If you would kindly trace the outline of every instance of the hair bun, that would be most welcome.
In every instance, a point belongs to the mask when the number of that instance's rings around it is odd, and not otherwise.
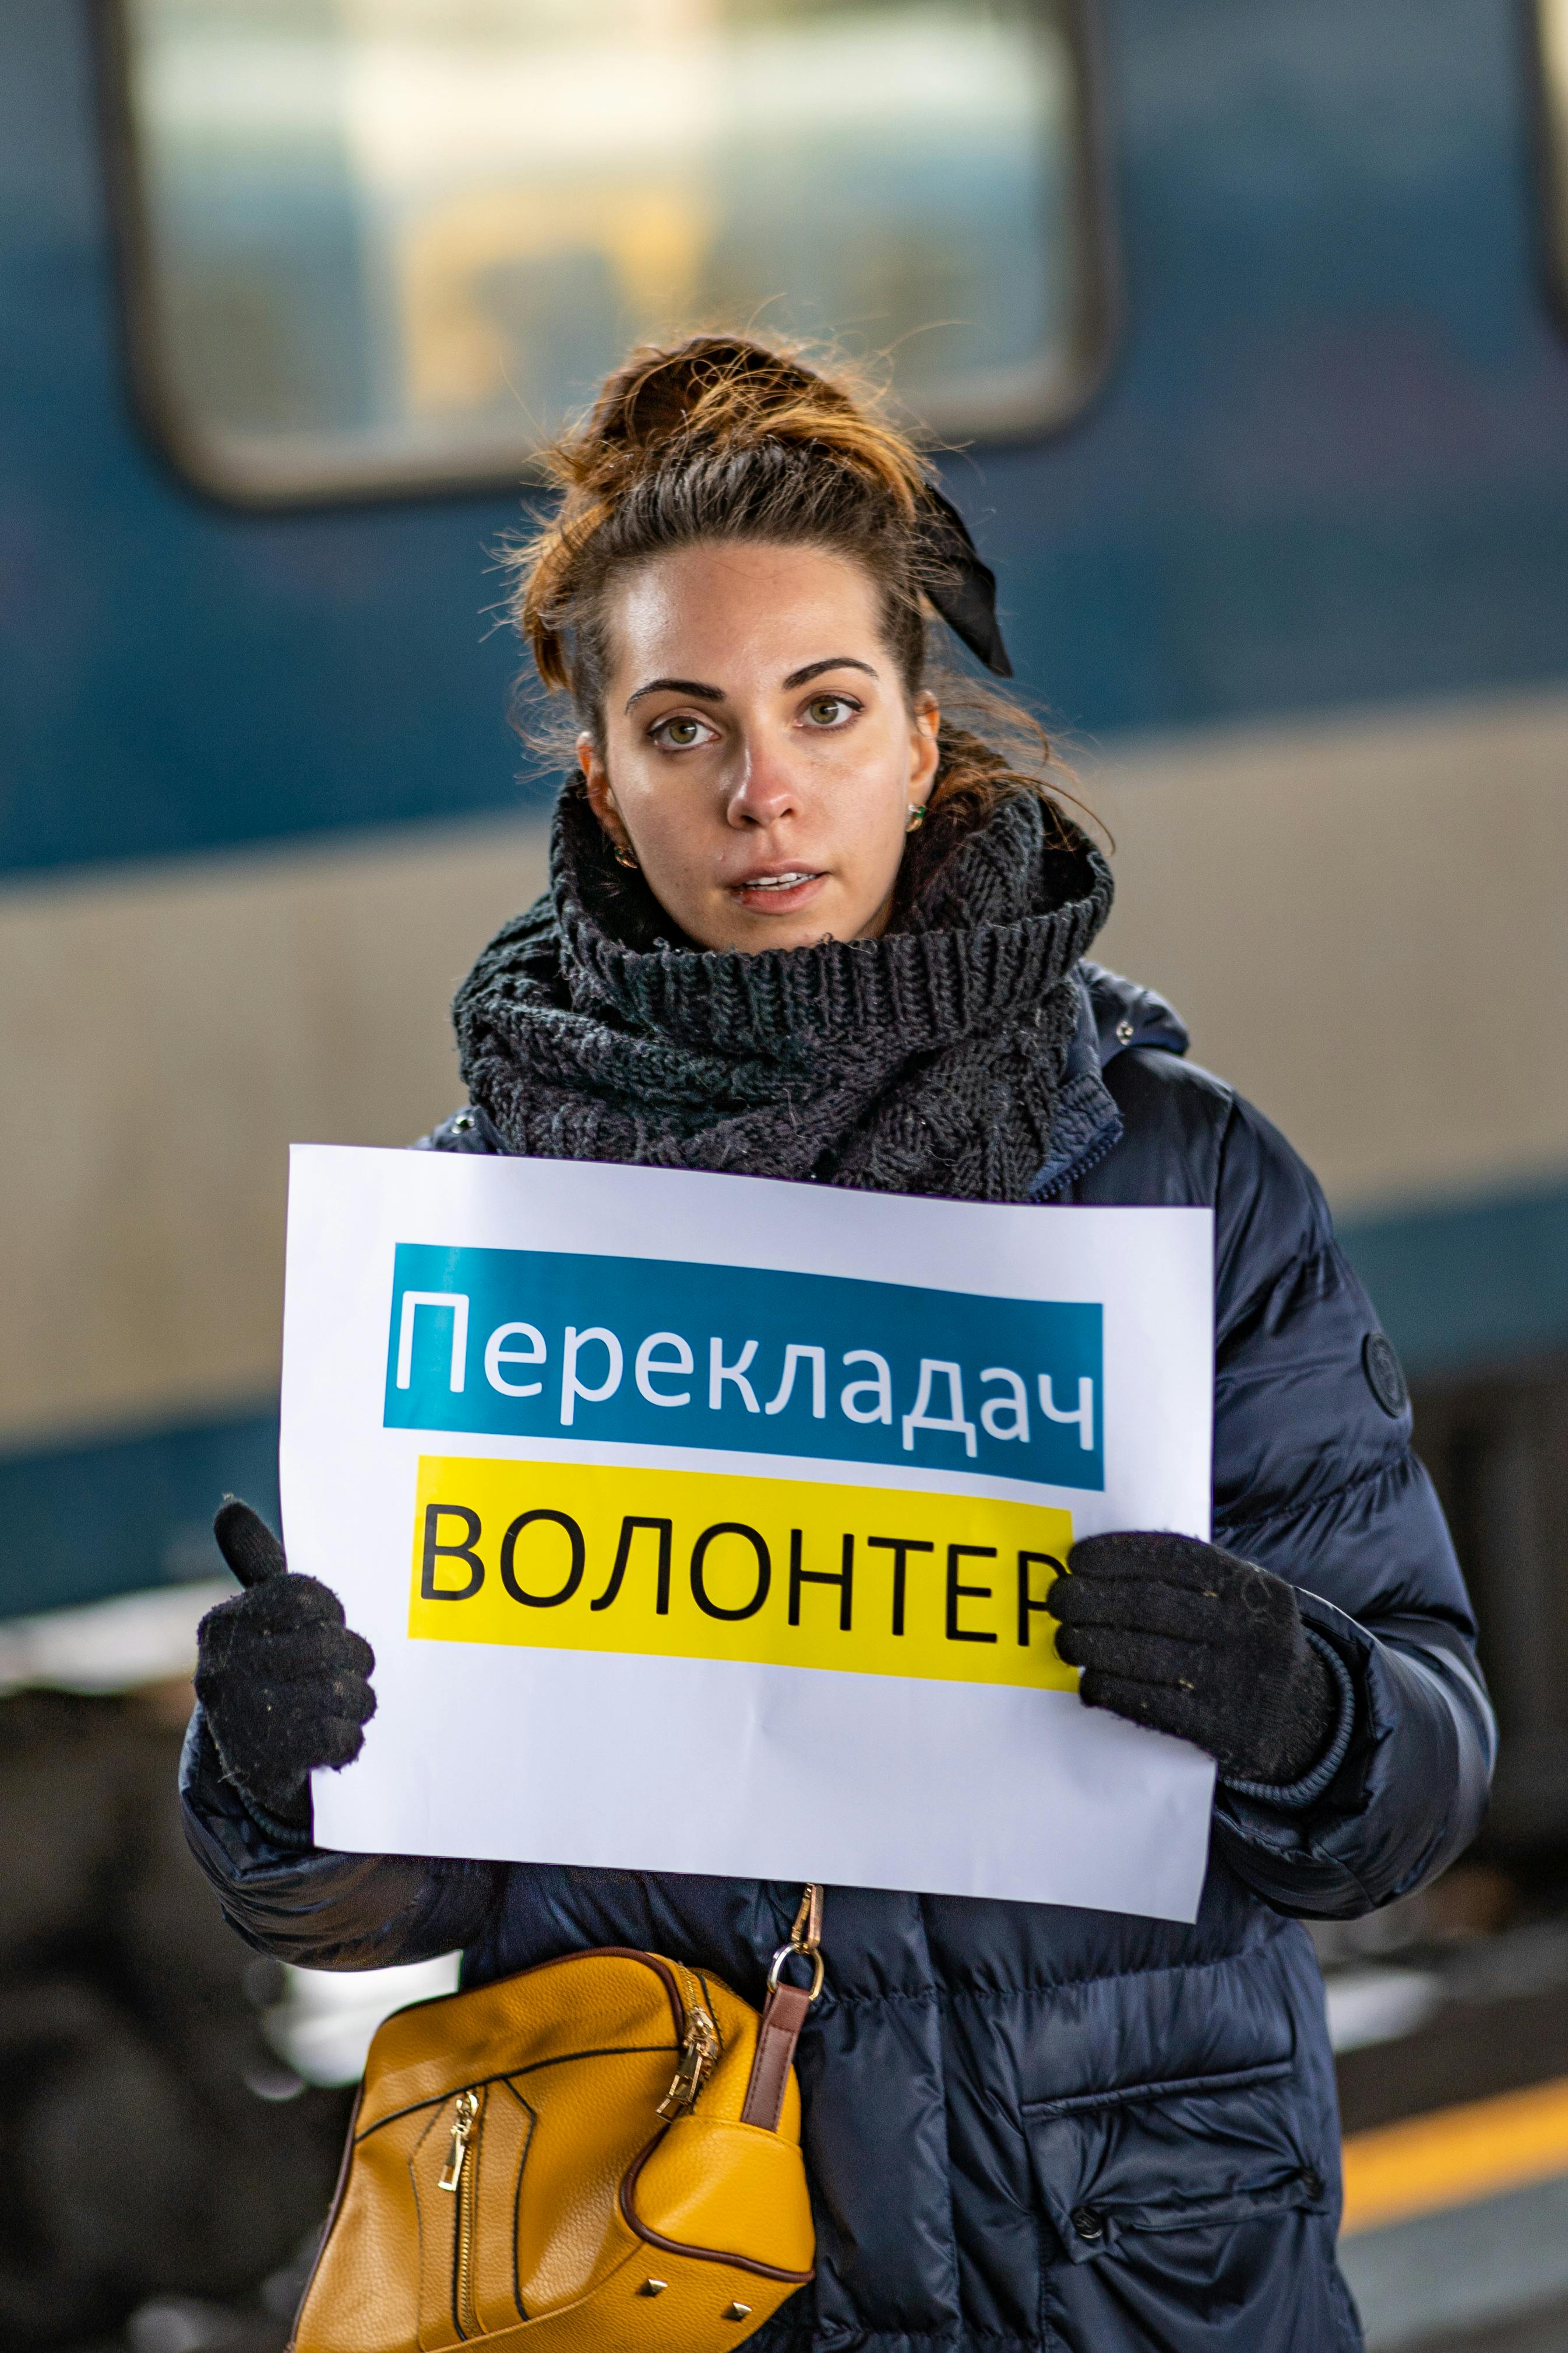
[[[809,406],[843,415],[853,405],[838,388],[786,356],[760,344],[731,337],[694,336],[668,351],[642,345],[605,381],[585,427],[606,446],[648,452],[684,432],[722,433],[724,427],[763,429],[773,417]]]
[[[909,515],[926,483],[926,470],[907,439],[874,412],[875,395],[858,386],[852,391],[814,371],[793,355],[748,338],[697,334],[668,349],[640,345],[606,380],[589,414],[551,451],[552,470],[567,489],[612,503],[643,473],[698,448],[752,447],[766,440],[816,446],[882,485],[901,511]]]

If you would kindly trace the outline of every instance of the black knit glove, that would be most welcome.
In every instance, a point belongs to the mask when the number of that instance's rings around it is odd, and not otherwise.
[[[308,1828],[310,1820],[310,1772],[316,1767],[340,1768],[357,1757],[376,1702],[369,1679],[376,1662],[369,1642],[346,1627],[342,1603],[329,1588],[310,1577],[289,1574],[280,1541],[249,1506],[230,1496],[214,1519],[215,1535],[226,1563],[247,1590],[207,1612],[199,1625],[195,1691],[227,1778],[265,1812],[292,1828]]]
[[[1208,1543],[1170,1533],[1133,1532],[1094,1535],[1077,1544],[1068,1556],[1069,1576],[1057,1579],[1046,1599],[1060,1627],[1057,1646],[1062,1660],[1083,1670],[1079,1694],[1087,1704],[1109,1709],[1136,1723],[1181,1736],[1210,1753],[1231,1780],[1287,1788],[1311,1773],[1333,1737],[1341,1702],[1336,1678],[1307,1636],[1292,1586]]]

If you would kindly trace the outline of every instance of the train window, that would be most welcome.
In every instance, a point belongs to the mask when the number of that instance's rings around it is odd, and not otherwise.
[[[634,336],[750,322],[881,356],[908,411],[941,437],[1033,433],[1069,415],[1100,371],[1108,322],[1080,0],[121,0],[115,19],[132,343],[144,401],[177,459],[209,490],[253,502],[511,479]]]

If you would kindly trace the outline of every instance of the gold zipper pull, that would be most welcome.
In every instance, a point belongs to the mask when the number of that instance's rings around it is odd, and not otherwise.
[[[665,2099],[659,2103],[657,2114],[670,2120],[692,2110],[721,2049],[714,2021],[705,2008],[694,2003],[688,2010],[679,2064]]]
[[[451,2131],[451,2147],[446,2167],[439,2179],[438,2189],[454,2195],[458,2191],[466,2156],[479,2109],[478,2094],[471,2091],[465,2091],[458,2094],[455,2117]]]
[[[806,1883],[788,1940],[792,1948],[802,1953],[809,1959],[815,1958],[821,1942],[823,1909],[821,1884]]]

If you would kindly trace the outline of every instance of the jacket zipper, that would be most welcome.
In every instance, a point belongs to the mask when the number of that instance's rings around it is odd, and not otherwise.
[[[1061,1177],[1053,1183],[1047,1191],[1030,1197],[1030,1206],[1046,1206],[1100,1166],[1125,1137],[1124,1125],[1089,1150],[1077,1162],[1069,1166]]]
[[[471,2147],[477,2129],[481,2103],[478,2092],[467,2089],[457,2095],[449,2154],[438,2183],[439,2189],[456,2197],[454,2276],[454,2318],[459,2334],[465,2340],[479,2333],[472,2286],[473,2244],[477,2218],[478,2154]]]

